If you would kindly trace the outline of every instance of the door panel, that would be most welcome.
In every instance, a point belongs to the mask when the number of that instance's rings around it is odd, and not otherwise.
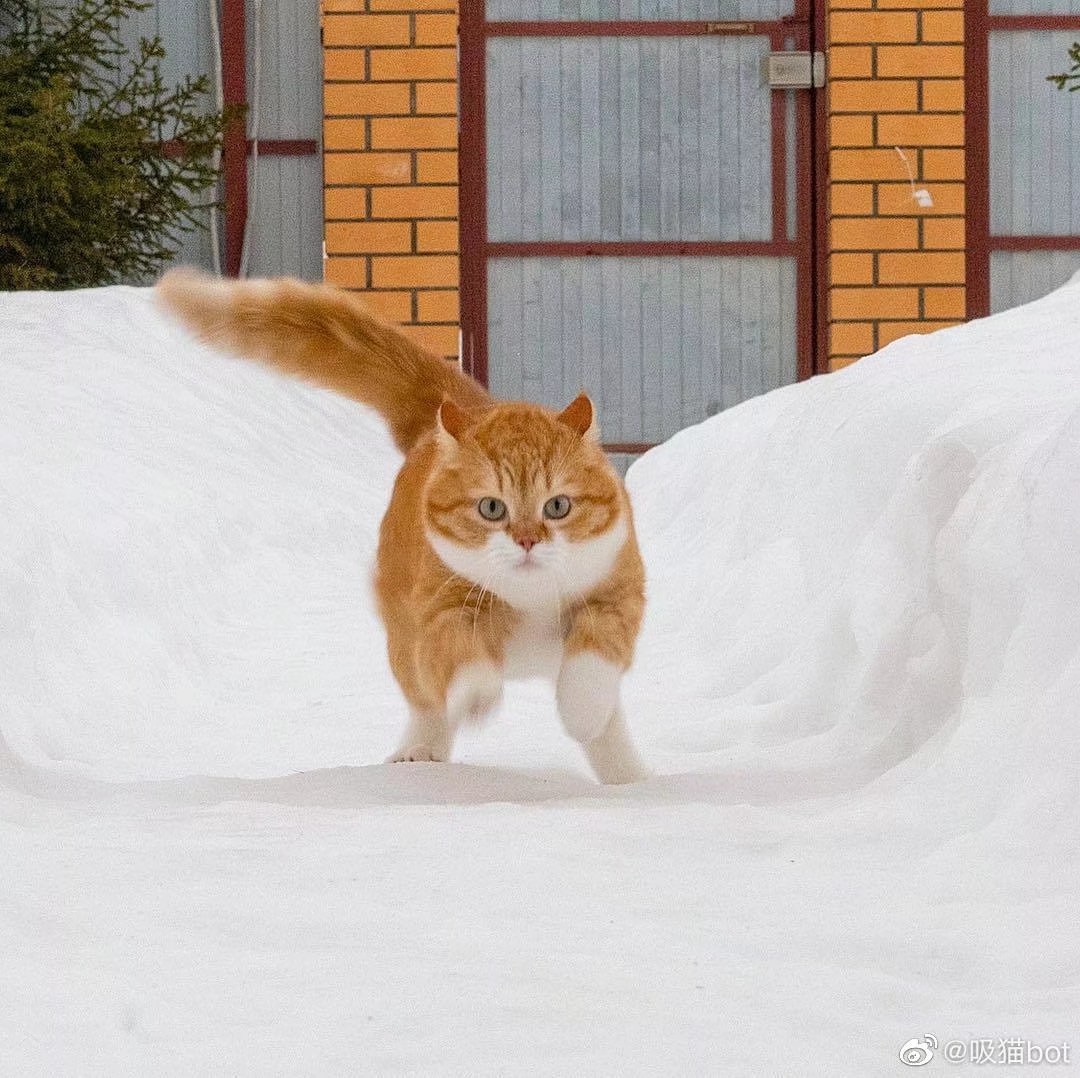
[[[494,361],[489,368],[489,384],[496,397],[533,400],[555,407],[562,407],[585,386],[595,398],[606,442],[617,444],[655,443],[735,403],[795,380],[796,311],[794,258],[686,257],[494,258],[489,269],[489,342]]]
[[[489,241],[620,240],[769,240],[773,232],[771,178],[772,159],[770,90],[761,83],[762,62],[769,49],[768,37],[659,37],[495,38],[487,46],[487,220]]]
[[[765,84],[764,61],[770,51],[810,48],[810,12],[753,0],[723,5],[713,0],[558,0],[487,0],[466,0],[462,7],[462,252],[463,362],[500,397],[563,406],[583,388],[594,396],[606,445],[613,454],[636,452],[747,398],[793,381],[813,369],[814,317],[813,113],[810,90],[774,91]]]
[[[991,251],[990,256],[990,308],[992,312],[1002,311],[1040,298],[1069,281],[1074,274],[1080,271],[1080,250],[1067,250]]]

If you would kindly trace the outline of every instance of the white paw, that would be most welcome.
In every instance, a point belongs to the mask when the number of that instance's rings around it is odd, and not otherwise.
[[[565,729],[570,736],[580,743],[590,742],[605,730],[619,702],[619,689],[623,670],[594,652],[584,652],[566,659],[562,664],[556,688],[557,706]]]
[[[463,721],[479,721],[491,713],[501,700],[503,689],[503,676],[494,664],[484,661],[466,664],[458,669],[447,691],[446,703],[447,717],[453,725]]]
[[[421,762],[443,762],[446,756],[437,754],[435,750],[430,746],[422,744],[400,749],[386,759],[386,763]]]
[[[620,707],[613,716],[607,727],[599,736],[582,746],[599,780],[606,784],[621,784],[642,781],[650,776],[637,753]]]

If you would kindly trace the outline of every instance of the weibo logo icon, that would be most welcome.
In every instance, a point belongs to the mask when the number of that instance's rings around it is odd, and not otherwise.
[[[927,1064],[934,1056],[934,1051],[938,1046],[937,1037],[925,1033],[921,1038],[913,1038],[904,1043],[900,1049],[899,1054],[900,1061],[909,1066],[918,1067]]]

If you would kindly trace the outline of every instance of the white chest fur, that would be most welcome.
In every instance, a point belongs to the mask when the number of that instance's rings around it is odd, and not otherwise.
[[[553,611],[525,616],[506,644],[504,677],[513,680],[541,677],[553,680],[557,678],[563,655],[563,641],[559,615]]]

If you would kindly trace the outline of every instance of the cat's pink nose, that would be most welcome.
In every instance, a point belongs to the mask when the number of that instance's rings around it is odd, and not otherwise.
[[[528,536],[521,536],[515,541],[527,552],[529,552],[535,544],[536,540]]]

